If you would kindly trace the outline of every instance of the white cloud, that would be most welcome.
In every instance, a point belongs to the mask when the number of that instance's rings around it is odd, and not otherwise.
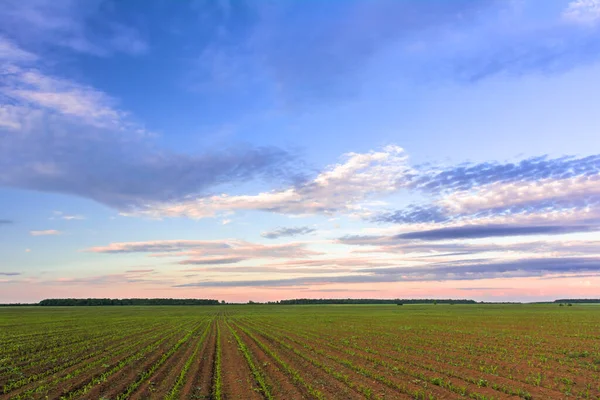
[[[30,230],[30,235],[35,236],[46,236],[59,235],[63,232],[61,232],[57,230],[32,230],[31,232]]]
[[[324,214],[329,215],[341,212],[353,212],[360,209],[360,203],[367,199],[372,195],[383,195],[393,193],[403,186],[405,177],[413,170],[408,166],[407,157],[402,148],[391,145],[380,151],[373,151],[366,153],[346,153],[344,162],[328,167],[313,180],[301,186],[250,195],[229,196],[225,194],[183,202],[150,204],[144,209],[138,210],[135,214],[156,217],[183,217],[196,218],[213,217],[218,213],[239,210],[261,210],[294,215]]]
[[[5,61],[33,61],[39,58],[34,54],[26,51],[20,48],[11,41],[4,37],[0,35],[0,60]]]
[[[127,119],[127,114],[113,107],[116,101],[104,93],[91,87],[68,80],[47,75],[36,69],[12,63],[0,73],[2,80],[0,87],[0,93],[18,101],[18,105],[4,105],[0,112],[1,121],[10,121],[1,123],[9,127],[17,128],[22,126],[35,110],[44,110],[77,119],[87,124],[102,128],[112,128],[121,129],[131,126]]]
[[[86,218],[80,215],[64,215],[63,214],[62,219],[67,220],[83,220]]]
[[[585,24],[597,24],[600,20],[600,0],[575,0],[570,2],[563,14],[563,17],[570,21]]]
[[[475,213],[479,211],[496,208],[505,208],[543,201],[564,202],[573,199],[582,199],[600,196],[600,175],[584,176],[563,179],[546,179],[533,182],[495,183],[479,187],[474,190],[464,191],[458,191],[445,196],[439,200],[438,204],[453,213]]]

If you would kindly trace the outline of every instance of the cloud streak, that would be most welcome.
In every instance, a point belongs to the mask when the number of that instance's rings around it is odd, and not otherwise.
[[[211,265],[230,264],[259,259],[287,259],[290,263],[293,259],[310,257],[323,254],[309,249],[305,244],[293,243],[266,245],[233,239],[229,240],[204,241],[192,240],[175,240],[140,242],[129,242],[113,243],[106,246],[88,248],[87,252],[109,254],[148,253],[155,257],[167,257],[186,258],[177,262],[182,265]]]
[[[476,226],[466,225],[468,226],[451,227],[420,231],[404,233],[394,237],[398,239],[440,240],[463,239],[471,239],[495,237],[517,236],[540,235],[557,235],[578,232],[587,232],[599,230],[600,227],[586,226],[521,226],[499,225],[482,225]]]
[[[310,286],[341,283],[374,283],[407,282],[454,281],[507,278],[536,277],[555,274],[572,273],[600,272],[600,258],[556,258],[524,259],[493,263],[449,264],[421,267],[409,267],[373,268],[358,270],[359,274],[327,276],[314,276],[264,280],[202,281],[176,285],[175,287],[251,287]]]
[[[53,1],[49,0],[32,0],[25,3],[18,0],[5,0],[0,11],[0,20],[3,31],[25,43],[36,46],[42,44],[50,48],[63,48],[74,52],[104,57],[116,53],[121,53],[131,55],[139,55],[148,51],[149,46],[134,27],[118,20],[118,13],[110,12],[118,7],[118,3],[113,3],[111,7],[102,6],[102,1],[96,1],[80,2],[72,0]]]
[[[301,235],[305,235],[316,231],[316,229],[304,226],[304,227],[279,228],[275,230],[261,233],[261,236],[268,239],[277,239],[283,237],[292,237]]]
[[[62,232],[57,230],[52,230],[34,230],[30,231],[30,235],[33,236],[54,236],[62,234]]]

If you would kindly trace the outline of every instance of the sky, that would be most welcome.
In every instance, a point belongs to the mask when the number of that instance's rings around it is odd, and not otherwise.
[[[600,296],[600,0],[352,0],[344,1],[236,0],[128,1],[106,0],[3,0],[0,16],[0,302],[30,302],[59,297],[145,297],[202,298],[244,302],[300,298],[465,298],[487,301],[533,301]]]

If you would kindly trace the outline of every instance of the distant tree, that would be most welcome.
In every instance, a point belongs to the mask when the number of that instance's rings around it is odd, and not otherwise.
[[[437,300],[434,300],[433,303],[433,305],[437,305]]]

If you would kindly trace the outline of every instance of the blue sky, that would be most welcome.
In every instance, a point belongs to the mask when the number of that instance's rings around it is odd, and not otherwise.
[[[600,124],[597,108],[600,97],[600,1],[596,0],[456,0],[306,1],[88,1],[4,1],[0,17],[0,302],[33,301],[48,297],[206,297],[238,301],[309,297],[466,297],[484,300],[537,300],[598,295],[600,287],[598,233],[600,229]]]

